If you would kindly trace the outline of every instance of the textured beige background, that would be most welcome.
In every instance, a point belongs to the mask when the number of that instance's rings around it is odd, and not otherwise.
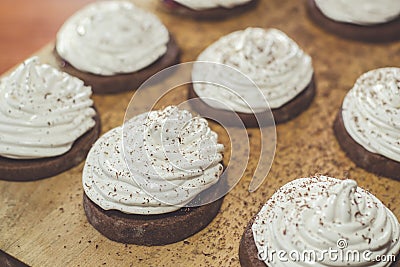
[[[397,65],[400,59],[400,43],[384,44],[366,44],[340,39],[324,32],[310,22],[305,14],[304,1],[282,0],[262,0],[257,9],[237,17],[218,22],[197,22],[163,13],[156,8],[156,1],[134,1],[157,13],[176,38],[183,51],[182,61],[192,61],[207,46],[224,34],[250,26],[275,27],[284,31],[298,43],[313,59],[318,93],[310,108],[298,118],[277,127],[278,142],[275,160],[266,181],[256,193],[248,193],[247,188],[256,163],[259,132],[255,130],[249,130],[252,148],[251,161],[241,181],[225,199],[220,213],[206,229],[182,242],[162,247],[142,247],[120,244],[107,240],[87,223],[82,207],[81,165],[53,178],[35,182],[23,183],[0,182],[0,248],[33,266],[178,266],[238,266],[238,248],[241,235],[247,223],[276,189],[290,180],[319,173],[356,179],[360,185],[372,191],[400,218],[399,182],[370,174],[356,167],[344,154],[337,143],[331,127],[335,115],[345,94],[360,74],[374,68]],[[94,100],[101,116],[104,132],[122,123],[125,109],[133,93],[125,93],[109,96],[95,96]],[[39,52],[43,61],[51,61],[51,44]],[[174,101],[185,100],[185,91],[172,96]],[[225,138],[224,143],[229,146]]]

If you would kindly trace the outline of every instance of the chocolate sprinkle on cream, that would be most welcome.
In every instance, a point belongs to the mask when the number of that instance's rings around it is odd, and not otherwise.
[[[338,249],[337,242],[341,239],[346,240],[348,247],[343,249],[357,250],[361,253],[370,249],[372,259],[378,255],[396,255],[400,248],[400,235],[399,222],[392,212],[374,196],[367,191],[359,187],[354,180],[341,180],[324,176],[317,176],[297,179],[283,186],[270,198],[255,218],[252,228],[255,244],[259,252],[284,250],[288,252],[294,250],[300,253],[305,250],[321,250]],[[272,263],[268,259],[264,262],[269,266],[309,266],[307,262],[296,261],[282,262],[276,259]],[[326,257],[321,261],[316,262],[314,266],[335,266],[335,262]],[[361,258],[361,262],[353,262],[358,266],[370,266],[371,262]],[[352,266],[352,262],[345,262],[342,266]],[[381,266],[386,266],[383,261]]]
[[[127,121],[123,127],[114,128],[99,139],[89,153],[83,173],[83,184],[86,195],[96,204],[104,210],[114,209],[129,214],[159,214],[171,212],[179,209],[193,199],[196,195],[217,183],[223,169],[220,163],[222,159],[223,145],[217,142],[218,135],[210,129],[206,120],[199,117],[194,117],[187,110],[181,110],[174,106],[170,106],[162,110],[139,115]],[[121,153],[123,144],[125,153]]]

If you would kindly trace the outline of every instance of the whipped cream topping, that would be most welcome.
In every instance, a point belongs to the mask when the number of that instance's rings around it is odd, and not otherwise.
[[[38,58],[34,57],[27,60],[9,75],[0,80],[0,156],[17,159],[33,159],[57,156],[68,152],[76,140],[95,125],[94,116],[93,102],[90,98],[92,93],[91,88],[85,86],[81,80],[59,71],[48,65],[39,63]]]
[[[348,251],[359,251],[361,255],[368,250],[372,253],[368,257],[373,260],[379,255],[397,255],[400,248],[400,235],[399,222],[392,212],[381,203],[377,198],[367,191],[357,186],[355,180],[341,180],[324,176],[297,179],[281,187],[267,202],[256,217],[252,227],[255,243],[261,256],[267,251],[296,251],[300,253],[307,250],[318,251],[333,249]],[[392,262],[369,262],[360,255],[360,261],[353,261],[343,262],[326,256],[312,264],[302,261],[292,262],[289,257],[287,262],[266,259],[265,263],[270,266],[389,266]],[[345,240],[345,245],[339,244],[337,240]]]
[[[345,129],[354,140],[363,147],[370,152],[382,155],[392,160],[400,162],[400,68],[383,68],[374,70],[368,72],[359,77],[354,86],[348,93],[343,101],[342,110],[342,115]]]
[[[228,85],[229,90],[208,83],[194,83],[194,89],[196,94],[212,107],[218,109],[224,109],[217,101],[224,103],[236,112],[248,113],[265,111],[269,108],[265,100],[266,98],[271,108],[279,108],[302,92],[311,82],[313,74],[312,59],[301,50],[297,44],[284,33],[276,29],[248,28],[247,29],[231,33],[221,38],[206,49],[200,54],[197,60],[215,62],[227,65],[241,71],[242,75],[235,74],[225,71],[209,71],[205,70],[193,71],[193,81],[207,81],[211,80],[222,81]],[[247,76],[258,86],[259,90],[252,84],[243,80]],[[208,101],[206,97],[215,99],[216,101]],[[265,97],[260,96],[260,90]]]
[[[184,6],[194,10],[203,10],[221,7],[226,8],[232,8],[236,6],[244,4],[251,1],[252,0],[204,0],[200,1],[196,0],[173,0],[176,2]]]
[[[316,5],[325,16],[335,21],[363,25],[371,25],[388,22],[397,18],[400,16],[400,1],[396,0],[378,0],[380,1],[372,0],[314,0]]]
[[[171,212],[177,210],[192,200],[201,192],[218,182],[223,169],[221,165],[223,146],[217,142],[218,135],[210,129],[206,120],[199,117],[192,117],[190,112],[171,106],[159,111],[152,111],[135,117],[125,122],[124,126],[113,129],[107,133],[97,141],[89,153],[83,172],[83,185],[86,195],[99,206],[106,210],[114,209],[129,214],[159,214]]]
[[[138,71],[148,66],[167,52],[167,44],[169,40],[169,34],[167,29],[155,15],[136,7],[133,3],[125,1],[97,1],[88,5],[77,12],[66,21],[57,34],[56,47],[57,53],[64,59],[77,69],[99,75],[108,76],[123,73],[130,73]]]

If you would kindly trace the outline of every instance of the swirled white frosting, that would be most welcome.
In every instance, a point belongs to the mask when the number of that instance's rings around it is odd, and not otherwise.
[[[251,1],[252,0],[201,0],[203,1],[195,0],[173,0],[176,2],[191,9],[196,10],[203,10],[221,7],[226,8],[232,8],[236,6],[244,4]]]
[[[396,0],[321,0],[314,0],[316,5],[325,16],[335,21],[363,25],[371,25],[388,22],[395,19],[400,16],[400,1]]]
[[[358,186],[354,180],[341,180],[323,176],[297,179],[281,187],[267,202],[256,217],[252,227],[254,239],[261,258],[265,258],[265,263],[270,266],[389,266],[392,262],[370,262],[367,257],[374,259],[379,255],[398,255],[400,247],[400,235],[399,222],[392,212],[373,195]],[[273,251],[271,250],[290,252],[316,251],[318,258],[314,265],[303,261],[292,262],[290,255],[286,257],[288,262],[280,261],[276,258],[269,259],[263,254]],[[370,253],[365,253],[366,258],[360,257],[360,261],[347,261],[343,256],[344,262],[328,256],[321,257],[323,250],[330,250],[356,251],[362,254],[369,249]]]
[[[382,155],[390,159],[400,162],[400,68],[383,68],[374,70],[368,72],[359,77],[354,86],[348,93],[343,101],[342,110],[342,115],[345,129],[354,140],[363,147],[370,152]]]
[[[267,98],[270,108],[279,108],[294,98],[310,84],[313,74],[312,59],[300,49],[297,44],[284,33],[276,29],[248,28],[246,30],[233,32],[221,38],[206,49],[200,54],[197,60],[221,63],[232,67],[244,74],[234,74],[223,69],[207,73],[207,69],[194,70],[192,77],[194,81],[204,81],[215,80],[229,85],[229,90],[206,83],[194,83],[194,89],[197,95],[213,108],[224,109],[217,101],[224,103],[234,111],[245,113],[253,113],[251,106],[255,112],[262,112],[269,108],[264,99]],[[246,81],[247,76],[258,86],[259,90],[253,84]],[[212,98],[216,101],[209,101],[205,98]]]
[[[34,57],[27,60],[9,75],[0,80],[0,155],[3,157],[19,159],[33,159],[57,156],[66,153],[77,139],[95,125],[94,116],[93,102],[90,98],[92,93],[91,88],[85,86],[81,80],[59,71],[48,65],[39,63],[38,59]]]
[[[86,195],[99,206],[106,210],[114,209],[129,214],[158,214],[172,212],[190,202],[196,195],[218,182],[223,168],[221,164],[223,145],[217,143],[217,134],[210,129],[206,120],[199,117],[193,117],[187,110],[180,110],[176,107],[170,106],[163,110],[143,114],[135,117],[126,122],[124,132],[121,126],[110,131],[98,140],[89,153],[83,172],[83,184]]]
[[[169,39],[169,34],[167,29],[155,15],[136,7],[133,3],[125,1],[99,1],[90,4],[77,12],[66,21],[57,34],[56,47],[57,53],[64,59],[77,69],[95,74],[106,76],[122,73],[130,73],[141,70],[154,62],[166,52]]]

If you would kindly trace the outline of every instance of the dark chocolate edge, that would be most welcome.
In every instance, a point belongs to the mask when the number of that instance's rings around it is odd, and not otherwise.
[[[0,180],[16,182],[21,182],[34,181],[52,177],[64,172],[78,165],[85,160],[89,151],[100,135],[101,131],[101,120],[99,114],[96,109],[95,122],[95,126],[77,139],[74,143],[69,151],[64,154],[59,156],[40,159],[20,160],[5,158],[0,156],[0,173],[2,173]],[[2,168],[2,164],[13,165],[13,170],[11,171],[4,166]],[[73,153],[77,156],[72,157]],[[54,168],[50,168],[49,166],[53,167],[54,164]]]
[[[96,230],[109,239],[121,243],[148,246],[159,246],[179,242],[201,231],[216,217],[220,210],[223,201],[223,197],[217,200],[204,206],[187,208],[182,208],[178,211],[157,215],[143,215],[125,214],[116,210],[105,211],[87,197],[85,193],[83,195],[83,206],[88,221]],[[107,227],[107,224],[112,222],[115,227]],[[100,220],[106,218],[106,222]],[[200,217],[198,215],[205,215]],[[179,228],[178,232],[176,228]]]
[[[26,264],[14,257],[8,254],[2,250],[0,248],[0,266],[5,267],[28,267],[30,266]]]
[[[366,42],[377,43],[392,42],[400,40],[400,17],[392,21],[385,23],[375,25],[371,26],[365,26],[353,24],[349,23],[337,22],[326,17],[319,9],[316,5],[314,0],[307,0],[306,6],[306,10],[310,19],[314,22],[314,24],[326,31],[343,38],[357,41]]]
[[[279,124],[284,123],[297,117],[307,110],[315,98],[316,92],[315,78],[313,75],[312,79],[305,89],[288,102],[281,107],[276,109],[271,109],[274,118],[275,124]],[[235,120],[231,120],[228,118],[235,114],[230,111],[215,109],[207,105],[194,91],[192,84],[189,84],[189,88],[188,99],[198,99],[197,104],[192,102],[190,104],[199,114],[208,117],[214,117],[221,120],[225,126],[231,126],[236,127],[241,126],[232,124]],[[264,127],[273,126],[269,123],[266,125],[259,125],[256,116],[263,116],[262,113],[250,114],[238,112],[234,112],[239,116],[246,128]]]
[[[94,94],[111,94],[120,93],[128,91],[134,91],[140,87],[140,85],[152,76],[157,73],[180,62],[181,51],[174,37],[170,33],[170,39],[167,45],[167,49],[166,53],[154,62],[145,68],[136,72],[124,74],[120,74],[109,76],[104,76],[92,74],[87,72],[83,72],[75,68],[61,57],[57,52],[55,46],[52,53],[57,63],[59,69],[84,81],[85,85],[91,86]]]
[[[388,158],[378,154],[372,153],[367,150],[356,142],[347,132],[344,125],[342,114],[342,109],[339,109],[334,122],[333,127],[334,132],[337,140],[341,148],[346,154],[357,166],[375,174],[384,176],[400,181],[400,163]]]
[[[255,244],[255,243],[252,230],[252,226],[255,219],[255,216],[247,225],[244,231],[240,241],[239,252],[239,260],[242,267],[265,267],[266,265],[264,262],[259,260],[258,257],[258,250]]]
[[[222,7],[209,9],[205,10],[193,10],[174,1],[173,6],[171,6],[163,1],[160,4],[160,8],[164,11],[171,14],[191,19],[203,21],[204,20],[221,20],[229,18],[244,13],[257,7],[257,6],[261,0],[254,0],[232,8],[226,8]]]
[[[83,207],[88,221],[96,230],[109,239],[117,242],[124,243],[148,246],[154,246],[165,245],[181,241],[199,232],[205,228],[210,224],[220,211],[225,196],[222,196],[216,200],[204,205],[196,206],[196,203],[200,200],[212,201],[210,198],[221,195],[220,189],[224,193],[229,187],[228,175],[221,176],[218,182],[219,186],[212,186],[199,194],[190,202],[195,206],[191,207],[184,207],[176,211],[163,214],[151,215],[146,215],[126,214],[117,210],[104,210],[95,203],[83,192]],[[173,218],[178,218],[178,221],[182,221],[187,214],[195,212],[189,219],[196,219],[196,215],[199,218],[186,226],[186,232],[175,235],[171,235],[171,231],[164,231],[159,238],[153,238],[158,228],[153,229],[150,233],[146,235],[140,240],[133,241],[132,236],[125,237],[117,236],[121,233],[115,229],[104,228],[104,225],[98,225],[98,221],[95,221],[100,217],[96,215],[93,216],[93,212],[98,213],[102,216],[106,216],[108,221],[116,221],[121,220],[125,223],[136,222],[140,222],[143,227],[143,232],[151,228],[154,223],[160,223],[165,222],[169,223],[169,228],[174,227]],[[132,228],[129,234],[134,235]],[[199,217],[202,213],[205,216]],[[200,222],[201,218],[205,221]],[[183,220],[183,223],[188,222]]]

